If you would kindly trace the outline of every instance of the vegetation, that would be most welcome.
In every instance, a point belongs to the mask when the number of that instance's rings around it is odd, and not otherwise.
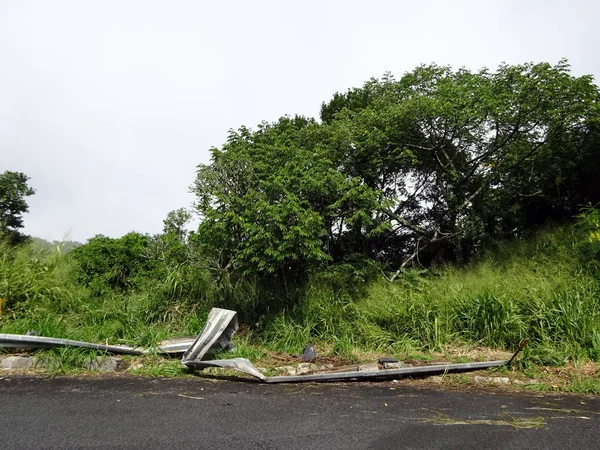
[[[32,194],[25,175],[4,172],[0,188],[3,239],[0,244],[0,332],[22,333],[34,329],[44,335],[84,340],[152,346],[163,338],[198,333],[211,306],[237,309],[245,329],[240,342],[240,355],[262,355],[265,349],[296,353],[312,342],[334,355],[350,359],[356,352],[370,350],[406,356],[422,352],[443,352],[460,345],[513,350],[524,337],[532,340],[521,365],[524,370],[532,364],[560,365],[570,361],[600,361],[600,211],[599,159],[600,129],[599,91],[589,76],[573,77],[565,60],[554,66],[547,64],[502,65],[495,71],[472,72],[436,66],[422,66],[396,80],[389,74],[334,97],[322,105],[320,121],[302,117],[284,117],[275,122],[233,131],[221,149],[213,149],[210,164],[200,165],[191,188],[197,199],[193,207],[202,219],[197,230],[187,231],[192,212],[182,208],[167,215],[162,233],[152,236],[133,232],[116,239],[97,235],[81,246],[46,246],[35,240],[14,239],[27,209],[25,197]]]
[[[334,349],[343,352],[350,348],[363,347],[394,350],[399,353],[424,350],[441,351],[449,345],[480,345],[494,348],[513,349],[526,337],[532,340],[529,356],[538,362],[554,364],[564,362],[570,358],[599,360],[600,310],[597,279],[581,269],[574,249],[578,239],[567,230],[553,229],[526,240],[520,240],[504,245],[502,249],[462,268],[448,267],[423,274],[416,271],[406,271],[398,282],[392,283],[379,279],[354,295],[313,283],[304,300],[292,312],[277,315],[266,329],[268,337],[281,348],[298,347],[310,340],[334,342]]]
[[[598,183],[598,89],[589,77],[572,77],[565,61],[553,67],[548,64],[500,66],[496,72],[457,70],[436,66],[421,66],[397,81],[390,75],[339,95],[321,107],[321,123],[301,117],[285,117],[274,123],[262,123],[255,132],[245,128],[232,132],[222,149],[212,149],[212,164],[200,166],[193,190],[198,196],[197,208],[203,220],[199,230],[210,255],[219,255],[221,267],[231,275],[254,273],[277,277],[283,284],[306,273],[349,260],[379,261],[395,269],[405,267],[417,256],[425,266],[441,262],[463,263],[494,240],[518,236],[547,222],[570,220],[582,203],[600,201]]]
[[[51,241],[36,237],[31,237],[30,239],[33,245],[32,244],[33,249],[37,251],[42,250],[50,253],[58,249],[60,252],[65,254],[70,252],[77,247],[82,245],[82,243],[75,241],[68,240],[58,241],[57,240]]]
[[[24,198],[32,195],[36,192],[26,184],[29,178],[24,173],[6,171],[0,175],[0,235],[5,239],[9,240],[13,243],[17,243],[22,241],[26,238],[19,232],[23,225],[23,221],[22,214],[28,212],[28,206]]]

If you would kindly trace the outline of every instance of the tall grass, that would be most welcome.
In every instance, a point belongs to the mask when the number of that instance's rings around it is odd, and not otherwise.
[[[100,297],[91,294],[90,290],[76,283],[73,262],[59,251],[37,251],[30,245],[22,245],[15,248],[0,243],[0,297],[2,301],[2,314],[0,318],[0,332],[21,334],[34,329],[40,335],[96,342],[126,343],[133,345],[151,346],[163,339],[183,334],[196,334],[201,329],[212,299],[195,296],[197,290],[208,292],[200,280],[197,286],[180,287],[178,279],[174,277],[147,283],[139,290],[128,292],[110,292]],[[196,302],[181,299],[187,296],[194,296]]]
[[[398,351],[409,349],[438,350],[449,344],[474,344],[504,349],[514,349],[524,337],[532,340],[533,357],[561,353],[564,357],[600,359],[600,299],[597,280],[581,268],[575,248],[577,238],[568,230],[554,230],[543,233],[532,239],[517,241],[503,246],[495,252],[465,268],[445,267],[423,276],[406,273],[396,284],[381,280],[370,283],[359,299],[316,282],[296,308],[273,319],[264,333],[264,339],[276,347],[297,349],[311,341],[337,342],[341,347],[355,346]]]
[[[210,307],[217,306],[239,310],[242,319],[254,330],[251,334],[254,343],[289,352],[298,352],[309,343],[327,344],[335,354],[349,356],[355,348],[398,352],[439,351],[450,345],[476,345],[513,350],[524,337],[533,340],[528,356],[544,363],[559,363],[568,358],[589,358],[600,361],[600,312],[599,277],[578,259],[578,237],[569,229],[554,229],[529,239],[505,244],[465,268],[447,267],[427,271],[407,271],[393,284],[381,278],[370,282],[336,283],[329,276],[315,276],[303,287],[294,287],[293,297],[284,298],[285,293],[267,289],[249,281],[216,280],[208,273],[184,266],[171,268],[164,277],[146,279],[131,291],[113,291],[99,297],[76,283],[71,260],[58,252],[40,253],[25,245],[17,248],[0,247],[0,296],[3,300],[3,313],[0,317],[0,332],[17,333],[36,330],[42,335],[83,340],[150,346],[165,338],[199,333]]]

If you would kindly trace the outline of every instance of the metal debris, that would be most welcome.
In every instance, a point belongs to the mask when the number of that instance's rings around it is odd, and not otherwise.
[[[408,364],[403,362],[399,362],[396,358],[387,357],[383,357],[378,359],[378,369],[382,370],[385,369],[396,369],[413,366],[411,365],[413,364]]]
[[[40,349],[52,348],[62,346],[68,346],[92,349],[100,350],[112,353],[134,355],[143,355],[148,350],[121,345],[113,345],[97,344],[72,340],[30,335],[0,334],[0,347],[7,348],[17,348]]]
[[[231,339],[232,335],[237,331],[238,325],[237,312],[218,308],[212,308],[208,316],[207,323],[190,348],[184,354],[181,361],[186,365],[191,362],[200,361],[204,356],[208,352],[215,348],[223,350],[232,348]]]
[[[194,343],[198,336],[190,336],[186,337],[176,338],[165,340],[157,344],[158,353],[161,353],[171,355],[182,354],[188,351],[189,349]]]
[[[341,372],[323,373],[294,376],[281,376],[267,377],[260,381],[268,383],[289,383],[327,381],[369,380],[399,378],[403,376],[418,375],[430,375],[446,373],[452,373],[469,371],[487,369],[504,365],[507,361],[491,361],[489,362],[482,362],[458,364],[435,365],[416,367],[409,367],[393,369]]]
[[[227,369],[231,369],[240,371],[259,379],[261,381],[265,381],[266,377],[259,371],[256,368],[247,358],[235,358],[234,359],[230,359],[206,361],[188,361],[184,362],[185,366],[195,369],[202,370],[208,367],[217,367]]]
[[[391,358],[380,358],[378,362],[373,364],[348,366],[317,373],[313,372],[303,375],[274,376],[268,377],[261,373],[248,359],[240,358],[202,361],[204,355],[232,348],[231,338],[238,328],[237,312],[213,307],[209,314],[206,325],[196,338],[188,337],[173,339],[159,343],[155,350],[118,345],[108,345],[30,335],[0,334],[0,347],[11,348],[50,348],[58,346],[69,346],[101,350],[112,353],[135,355],[141,355],[157,351],[166,354],[184,353],[182,359],[184,365],[193,369],[202,370],[208,367],[216,367],[241,371],[265,383],[287,383],[333,381],[391,379],[409,376],[431,375],[479,370],[492,368],[510,364],[521,350],[528,344],[525,340],[509,361],[496,361],[455,364],[447,363],[414,367]],[[310,344],[298,357],[307,363],[315,360],[317,355],[314,347]]]
[[[232,335],[237,331],[238,325],[237,312],[218,308],[213,308],[210,312],[205,326],[192,345],[185,353],[182,358],[182,363],[188,367],[193,369],[202,370],[208,367],[217,367],[236,370],[246,373],[262,381],[266,377],[256,369],[248,359],[242,358],[202,361],[205,354],[216,351],[228,349],[232,348],[231,339]]]

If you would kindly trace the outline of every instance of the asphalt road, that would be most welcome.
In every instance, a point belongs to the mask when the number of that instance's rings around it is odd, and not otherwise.
[[[402,382],[326,384],[312,385],[264,385],[252,382],[216,381],[201,379],[150,379],[126,377],[92,378],[46,378],[4,375],[0,372],[0,449],[61,448],[138,448],[147,450],[172,448],[251,449],[291,449],[428,448],[461,449],[470,448],[583,449],[600,448],[600,398],[586,396],[519,394],[473,390],[436,390],[403,386]]]

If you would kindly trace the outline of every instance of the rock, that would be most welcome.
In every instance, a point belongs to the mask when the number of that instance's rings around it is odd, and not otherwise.
[[[280,370],[284,376],[292,376],[296,375],[296,368],[292,366],[281,366],[283,367],[278,367],[278,370]]]
[[[312,362],[316,359],[317,355],[314,346],[310,345],[304,348],[302,353],[300,357],[305,362]]]
[[[320,367],[315,364],[311,363],[306,362],[308,363],[299,363],[296,369],[296,375],[300,375],[310,373],[319,368]]]
[[[538,384],[539,382],[539,380],[535,379],[524,380],[514,379],[516,380],[512,380],[512,384],[519,385],[534,384]]]
[[[330,369],[334,367],[333,364],[318,365],[311,363],[299,363],[296,367],[292,366],[286,366],[278,367],[278,370],[280,370],[284,376],[293,376],[306,374],[311,373],[317,370]]]
[[[92,371],[105,372],[114,372],[123,371],[128,368],[129,364],[117,357],[97,357],[89,362],[87,365],[87,369]]]
[[[361,364],[357,365],[356,369],[352,369],[350,370],[363,371],[375,371],[380,370],[379,364],[375,362],[371,363],[369,363]]]
[[[401,362],[395,361],[397,362],[380,362],[378,366],[379,370],[392,369],[397,369],[409,367],[412,367],[412,365]]]
[[[10,370],[21,369],[27,369],[32,368],[36,366],[36,358],[31,356],[10,356],[0,360],[0,369]]]
[[[507,377],[492,377],[474,376],[473,380],[477,383],[486,384],[505,384],[505,385],[510,383],[510,379]]]

